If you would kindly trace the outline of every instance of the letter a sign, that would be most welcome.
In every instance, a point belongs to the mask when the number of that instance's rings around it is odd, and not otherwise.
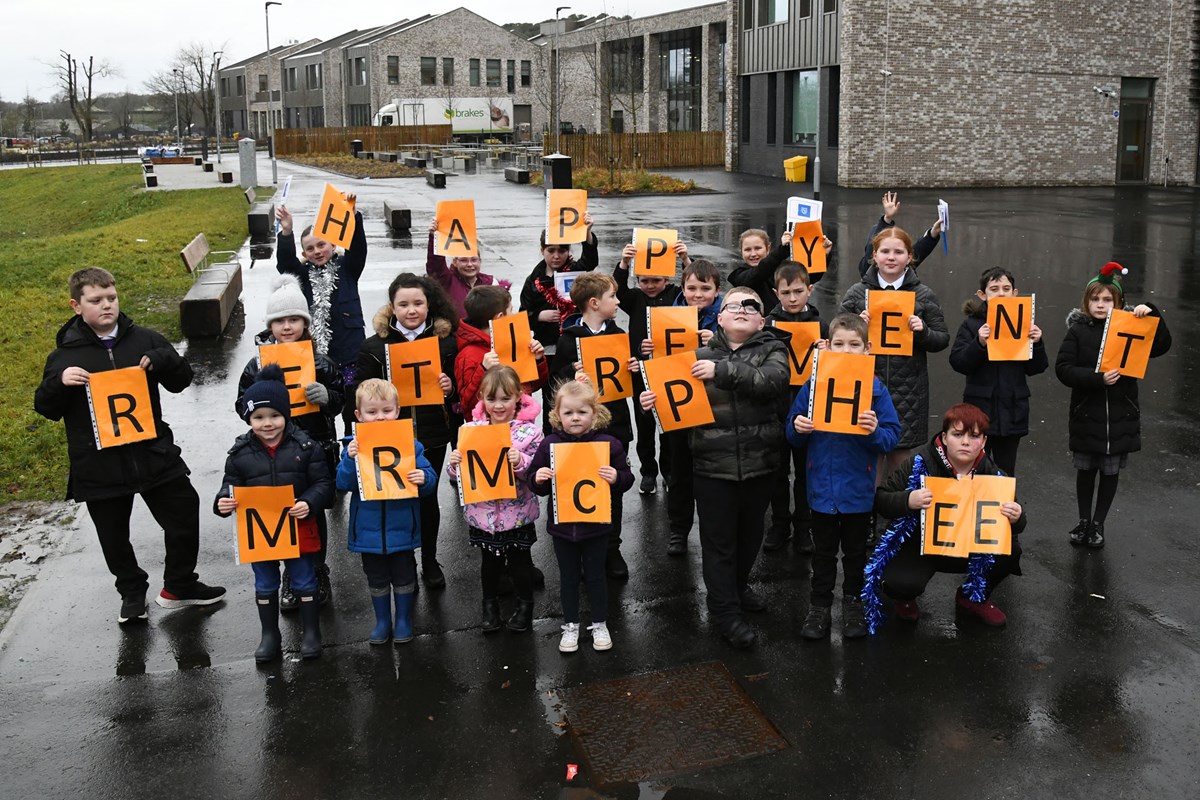
[[[517,498],[516,477],[507,456],[512,447],[511,427],[507,424],[467,425],[460,428],[458,446],[462,459],[459,469],[458,492],[460,504],[465,505],[481,502]]]
[[[93,372],[86,387],[96,447],[102,449],[153,439],[157,436],[146,373],[139,366],[114,370]]]
[[[311,234],[338,247],[346,248],[350,246],[355,230],[355,207],[331,184],[326,184],[323,196],[319,205],[316,220]]]
[[[287,514],[295,502],[293,487],[289,486],[233,487],[233,496],[237,503],[235,514],[237,523],[238,563],[294,559],[300,556],[299,540],[295,519]]]
[[[476,222],[474,200],[440,201],[436,208],[437,229],[435,233],[435,254],[446,257],[471,257],[480,255],[476,237]]]
[[[552,492],[555,524],[584,522],[599,523],[609,523],[612,519],[612,510],[610,485],[599,476],[599,467],[609,466],[610,446],[607,442],[577,442],[551,444],[551,467],[554,472]]]
[[[363,500],[384,500],[414,498],[418,496],[418,487],[409,483],[405,476],[416,468],[415,439],[412,419],[404,419],[355,424],[355,434],[359,450],[356,460],[356,466],[360,495]]]

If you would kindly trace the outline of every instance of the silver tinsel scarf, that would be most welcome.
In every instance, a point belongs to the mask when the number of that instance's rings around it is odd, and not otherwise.
[[[330,326],[331,306],[330,301],[337,284],[338,276],[335,263],[331,262],[322,267],[310,266],[309,275],[312,290],[311,323],[311,333],[316,351],[323,354],[328,352],[332,331]]]

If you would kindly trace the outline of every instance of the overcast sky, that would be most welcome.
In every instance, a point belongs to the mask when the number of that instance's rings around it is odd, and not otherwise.
[[[3,14],[9,36],[0,52],[0,99],[15,103],[28,94],[46,101],[58,90],[49,64],[65,49],[81,61],[91,56],[111,62],[121,73],[104,81],[97,92],[144,92],[145,79],[169,64],[175,51],[190,43],[200,43],[210,50],[223,49],[222,64],[231,64],[266,49],[263,1],[259,0],[179,0],[170,3],[157,0],[64,0],[44,6],[33,2],[6,2]],[[330,38],[348,30],[386,24],[421,13],[440,13],[464,6],[497,23],[534,22],[554,17],[556,5],[571,4],[571,10],[563,13],[632,15],[641,16],[705,4],[704,0],[511,0],[484,2],[474,0],[402,0],[398,4],[377,0],[285,0],[270,11],[272,45],[312,38]]]

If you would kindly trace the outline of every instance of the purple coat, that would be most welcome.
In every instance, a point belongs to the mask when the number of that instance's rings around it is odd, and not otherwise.
[[[435,279],[445,290],[458,311],[460,319],[467,319],[464,305],[464,300],[472,287],[457,272],[449,266],[445,257],[435,254],[435,242],[434,233],[429,234],[426,268],[427,274]],[[480,272],[477,277],[477,285],[493,285],[496,281],[493,275]],[[508,281],[501,281],[500,285],[507,289],[510,285]]]

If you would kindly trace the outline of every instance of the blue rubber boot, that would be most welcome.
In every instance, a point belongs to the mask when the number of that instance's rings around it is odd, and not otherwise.
[[[394,593],[395,609],[395,621],[393,633],[393,643],[397,645],[411,641],[413,637],[412,612],[416,596],[410,591],[405,593],[398,592]]]
[[[384,645],[388,643],[392,633],[391,592],[390,588],[371,589],[371,598],[376,618],[376,623],[370,634],[369,643],[373,645]]]

